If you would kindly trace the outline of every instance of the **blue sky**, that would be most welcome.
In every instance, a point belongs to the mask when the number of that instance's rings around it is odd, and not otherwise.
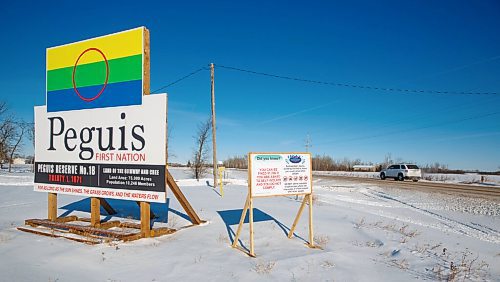
[[[228,1],[163,1],[156,3],[115,1],[69,3],[61,1],[21,3],[9,1],[2,6],[2,45],[0,73],[1,97],[17,115],[28,121],[33,119],[33,106],[45,104],[45,52],[46,48],[145,25],[151,33],[151,89],[155,90],[199,68],[215,62],[218,160],[252,151],[305,151],[305,137],[310,136],[312,154],[327,154],[336,159],[349,158],[380,163],[389,152],[394,159],[416,162],[421,165],[437,162],[448,164],[450,168],[496,170],[500,168],[500,95],[464,95],[394,92],[314,84],[255,75],[222,68],[216,65],[235,67],[260,72],[321,81],[380,87],[449,91],[484,92],[500,93],[500,3],[496,1],[253,1],[246,2]],[[177,162],[186,162],[191,156],[197,124],[210,116],[210,73],[204,70],[166,89],[169,95],[169,125],[172,134],[170,148]],[[32,149],[27,141],[23,151],[30,153]]]

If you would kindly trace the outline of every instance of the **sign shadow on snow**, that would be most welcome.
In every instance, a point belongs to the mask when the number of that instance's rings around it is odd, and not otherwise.
[[[112,217],[117,217],[140,220],[140,208],[135,201],[112,199],[105,199],[117,213],[113,215],[108,215],[101,221],[105,222],[111,220]],[[166,198],[166,203],[151,203],[150,207],[155,216],[151,221],[151,225],[155,222],[168,223],[168,213],[170,212],[190,221],[189,216],[181,212],[169,207],[170,199]],[[91,202],[89,197],[84,199],[71,203],[60,208],[66,210],[60,217],[65,217],[76,211],[90,213]],[[101,213],[107,214],[103,207],[101,205]]]
[[[230,210],[216,211],[225,223],[231,245],[234,241],[235,231],[231,227],[231,225],[238,225],[242,215],[243,209],[238,209],[234,210]],[[286,237],[291,229],[285,225],[268,214],[259,209],[255,208],[253,210],[253,219],[254,223],[258,222],[269,221],[274,221],[282,230]],[[244,223],[249,223],[249,212],[245,215]],[[249,251],[247,247],[243,244],[240,238],[239,242],[242,247],[248,251]],[[294,236],[302,240],[307,243],[307,241],[301,237],[294,233]]]

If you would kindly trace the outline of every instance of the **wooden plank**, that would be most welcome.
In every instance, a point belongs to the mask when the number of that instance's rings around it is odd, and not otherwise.
[[[250,257],[255,258],[255,256],[250,255],[250,254],[247,250],[240,246],[235,246],[234,248],[239,250],[246,255]]]
[[[198,217],[198,216],[176,183],[174,179],[168,170],[166,170],[167,178],[167,183],[170,188],[177,199],[190,218],[192,223],[198,225],[204,222]]]
[[[309,246],[312,248],[314,248],[314,244],[313,225],[313,206],[312,197],[312,193],[308,195],[309,209]]]
[[[150,210],[150,219],[154,219],[156,216],[153,211]],[[140,207],[141,207],[141,203],[140,201],[136,201],[136,204]]]
[[[78,242],[93,245],[100,243],[96,240],[85,239],[70,237],[65,236],[56,234],[52,232],[44,232],[37,230],[33,230],[28,228],[18,227],[17,229],[21,231],[35,234],[40,235],[56,238],[63,238]]]
[[[99,198],[92,197],[91,200],[91,226],[96,227],[98,227],[100,224],[100,202]]]
[[[142,225],[128,222],[112,221],[101,223],[100,227],[94,227],[67,223],[62,221],[58,222],[42,219],[27,219],[24,224],[34,227],[34,229],[19,227],[19,230],[41,235],[44,235],[54,237],[61,237],[80,242],[96,244],[109,242],[109,240],[117,240],[130,241],[144,238],[141,230]],[[165,227],[160,228],[150,229],[150,237],[156,237],[175,233],[178,230]],[[90,219],[86,218],[78,218],[74,216],[62,218],[63,219],[68,220],[76,218],[75,221],[86,222],[90,222]],[[106,230],[111,227],[137,229],[137,232],[126,230]],[[61,233],[72,233],[80,236],[84,239],[73,237],[69,237],[62,235],[57,235]],[[45,231],[50,230],[50,232]]]
[[[74,221],[78,220],[78,217],[76,216],[68,216],[66,217],[60,217],[55,220],[56,222],[63,223]]]
[[[113,215],[117,213],[111,206],[107,201],[107,200],[103,198],[99,198],[101,206],[105,209],[108,215]]]
[[[128,222],[122,222],[120,226],[121,227],[135,229],[141,229],[141,225],[136,223]]]
[[[151,237],[150,218],[151,220],[150,213],[150,203],[148,202],[140,202],[140,208],[141,228],[141,236],[145,238],[147,238]]]
[[[125,242],[127,242],[137,240],[143,238],[142,234],[140,233],[136,234],[134,234],[127,236],[125,236],[121,239]]]
[[[237,245],[244,220],[244,217],[245,219],[249,204],[249,194],[246,199],[244,207],[242,213],[237,230],[237,231],[234,238],[232,246],[233,248],[237,246]]]
[[[120,227],[121,224],[120,221],[116,220],[114,221],[109,221],[101,223],[99,227],[103,229],[107,229],[115,227]]]
[[[307,196],[304,196],[304,198],[298,212],[290,230],[289,235],[288,233],[288,238],[292,238],[294,231],[299,220],[304,209],[305,205],[308,200]]]
[[[55,193],[48,193],[48,219],[52,221],[55,221],[57,218],[57,194]]]
[[[255,257],[254,246],[254,238],[253,219],[253,201],[251,195],[249,195],[249,214],[250,232],[250,256]]]
[[[164,227],[162,228],[156,228],[151,230],[151,237],[158,237],[163,235],[167,235],[175,233],[177,230],[169,228]]]
[[[144,46],[143,63],[143,94],[145,95],[149,95],[150,93],[150,34],[148,29],[144,27],[144,37],[143,42]]]
[[[48,228],[54,228],[63,230],[67,230],[73,233],[84,234],[89,234],[102,236],[116,238],[121,239],[122,237],[135,234],[136,233],[130,232],[112,230],[108,230],[90,226],[76,225],[77,224],[63,223],[53,222],[48,220],[34,219],[30,219],[25,221],[27,225],[34,226],[32,227],[41,226]]]

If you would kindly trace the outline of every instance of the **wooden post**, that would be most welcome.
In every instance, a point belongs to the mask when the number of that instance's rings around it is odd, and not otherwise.
[[[144,28],[143,39],[144,54],[143,55],[143,94],[145,95],[149,95],[150,93],[150,36],[148,28]]]
[[[248,195],[242,213],[239,223],[237,231],[233,242],[232,247],[236,247],[244,221],[249,206],[250,196],[251,195]]]
[[[143,95],[150,95],[150,34],[148,29],[144,27],[143,42],[144,51],[143,58]],[[140,202],[141,233],[141,236],[146,238],[151,236],[150,219],[151,219],[150,206],[150,202]]]
[[[94,227],[99,227],[100,225],[100,199],[98,198],[92,197],[91,200],[91,226]]]
[[[168,96],[167,94],[166,105],[166,114],[165,127],[165,131],[166,139],[165,137],[166,142],[165,147],[165,172],[169,171],[168,170],[168,160],[169,156],[168,152],[169,148],[168,123]],[[167,179],[168,177],[166,172],[165,174],[165,199],[167,199],[167,189],[168,191]]]
[[[220,191],[221,197],[224,197],[223,183],[222,176],[223,171],[221,170],[219,170],[219,177]]]
[[[313,227],[313,207],[312,194],[311,192],[308,196],[309,208],[309,246],[312,248],[314,248],[314,244]]]
[[[212,136],[213,158],[213,167],[214,189],[216,188],[217,184],[217,166],[216,145],[216,124],[215,103],[214,82],[214,65],[212,62],[210,66],[211,72],[211,98],[212,124]]]
[[[57,194],[55,193],[48,193],[48,219],[51,221],[55,221],[57,218]]]
[[[298,212],[290,230],[289,235],[288,233],[288,238],[292,238],[294,232],[297,224],[300,218],[305,206],[306,202],[308,199],[306,195],[304,195],[304,198]]]
[[[249,214],[250,232],[250,256],[255,257],[254,248],[254,239],[253,220],[253,201],[251,196],[249,196],[249,210],[250,208]]]
[[[140,207],[141,227],[141,236],[144,238],[148,238],[151,236],[150,219],[150,203],[148,202],[140,202]]]

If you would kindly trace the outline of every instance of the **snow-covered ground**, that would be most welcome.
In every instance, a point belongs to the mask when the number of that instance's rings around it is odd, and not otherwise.
[[[0,172],[0,281],[263,281],[430,281],[449,280],[500,281],[500,201],[390,188],[322,178],[318,175],[314,179],[314,224],[315,240],[324,250],[310,249],[304,245],[308,238],[306,209],[296,231],[297,238],[288,239],[286,235],[300,205],[300,200],[292,197],[254,199],[255,235],[255,251],[258,258],[250,258],[238,250],[230,247],[230,240],[236,230],[247,192],[245,171],[228,170],[223,198],[205,182],[210,178],[195,181],[186,169],[170,169],[173,175],[190,202],[207,224],[180,230],[172,235],[123,243],[107,243],[91,246],[60,238],[51,238],[18,231],[16,227],[23,226],[25,218],[46,218],[47,194],[33,191],[33,174],[26,171],[13,173]],[[152,204],[152,209],[159,217],[156,224],[179,228],[188,224],[185,213],[170,192],[168,204]],[[75,215],[89,217],[89,199],[74,196],[58,195],[59,215]],[[139,217],[139,209],[134,202],[110,201],[119,210],[120,220]],[[245,224],[241,238],[248,249],[248,224]]]

